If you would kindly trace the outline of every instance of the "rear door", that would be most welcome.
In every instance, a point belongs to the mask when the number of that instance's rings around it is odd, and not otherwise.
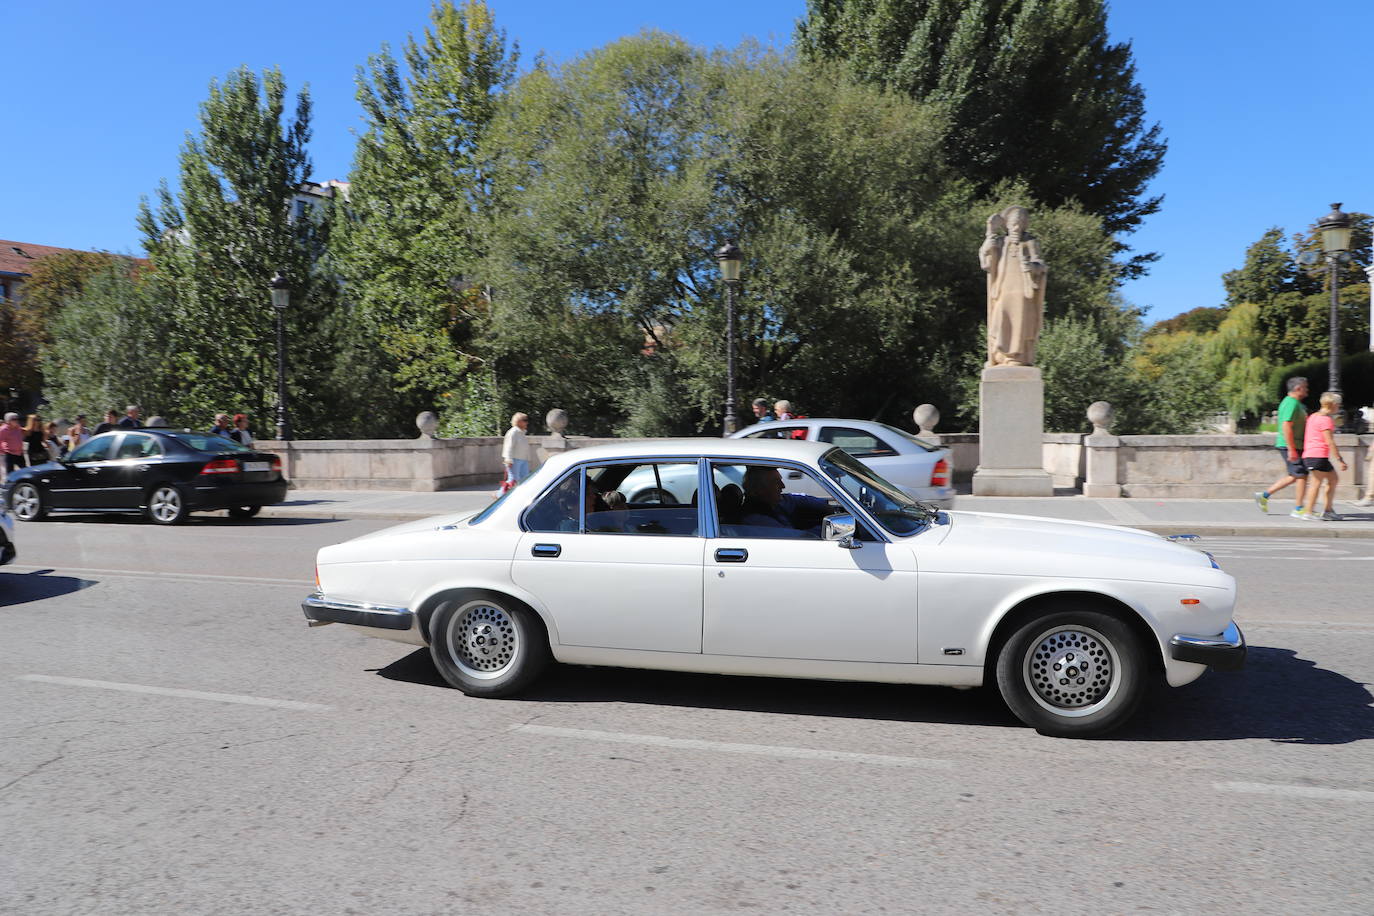
[[[141,506],[143,493],[159,476],[158,471],[163,460],[162,444],[153,436],[136,432],[125,433],[115,450],[112,460],[106,461],[100,475],[104,485],[106,508],[137,509]]]

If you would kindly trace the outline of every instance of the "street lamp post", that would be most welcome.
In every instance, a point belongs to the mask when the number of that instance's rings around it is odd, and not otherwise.
[[[1347,260],[1352,230],[1352,217],[1340,210],[1341,203],[1332,203],[1332,212],[1319,220],[1317,227],[1321,235],[1323,253],[1327,262],[1330,297],[1329,322],[1329,351],[1328,390],[1341,394],[1340,364],[1341,360],[1338,265]]]
[[[290,303],[290,290],[288,281],[278,270],[270,282],[271,298],[276,317],[277,353],[277,382],[276,433],[278,441],[289,441],[292,437],[287,413],[284,314]]]
[[[724,431],[727,436],[734,433],[738,427],[736,412],[736,287],[740,280],[742,256],[740,249],[733,240],[728,240],[715,253],[726,288],[727,383],[724,422]]]

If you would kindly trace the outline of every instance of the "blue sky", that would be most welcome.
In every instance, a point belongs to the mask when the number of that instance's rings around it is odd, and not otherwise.
[[[277,0],[244,0],[232,5],[154,0],[131,4],[79,0],[12,5],[5,11],[5,61],[9,86],[0,155],[0,237],[54,246],[138,252],[134,219],[139,196],[176,175],[176,155],[186,132],[194,129],[208,82],[242,65],[281,68],[292,90],[308,82],[315,106],[313,153],[316,180],[347,177],[360,112],[354,99],[354,70],[386,41],[396,47],[427,24],[430,0]],[[1374,77],[1366,49],[1374,28],[1374,0],[1327,0],[1306,5],[1276,0],[1115,0],[1109,18],[1113,39],[1131,41],[1151,120],[1160,121],[1171,148],[1151,192],[1166,195],[1162,210],[1129,240],[1135,249],[1162,253],[1149,275],[1126,286],[1125,297],[1157,319],[1223,300],[1220,274],[1241,264],[1245,248],[1272,225],[1294,233],[1325,213],[1330,201],[1344,201],[1346,208],[1374,212]],[[734,45],[747,36],[785,44],[806,0],[703,1],[666,5],[620,0],[489,0],[499,23],[528,57],[541,50],[558,61],[651,26],[705,46]]]

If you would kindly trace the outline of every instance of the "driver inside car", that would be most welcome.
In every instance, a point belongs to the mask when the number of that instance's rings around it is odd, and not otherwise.
[[[741,523],[746,526],[792,529],[817,537],[821,536],[820,521],[831,512],[827,499],[804,495],[784,492],[785,487],[779,470],[775,467],[749,466],[744,475],[744,501],[741,511]]]

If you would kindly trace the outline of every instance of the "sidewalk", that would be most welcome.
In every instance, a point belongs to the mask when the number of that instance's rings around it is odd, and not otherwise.
[[[1221,536],[1327,537],[1374,538],[1374,508],[1338,502],[1335,510],[1345,517],[1341,522],[1323,522],[1294,519],[1287,515],[1294,505],[1291,500],[1274,499],[1268,515],[1262,514],[1251,499],[1103,499],[1071,495],[1042,498],[981,497],[962,494],[956,498],[955,509],[1027,515],[1126,526],[1164,534],[1191,534]],[[437,492],[386,491],[290,490],[286,503],[262,509],[262,517],[302,517],[336,519],[356,518],[406,520],[482,509],[497,495],[494,487],[485,486]]]

